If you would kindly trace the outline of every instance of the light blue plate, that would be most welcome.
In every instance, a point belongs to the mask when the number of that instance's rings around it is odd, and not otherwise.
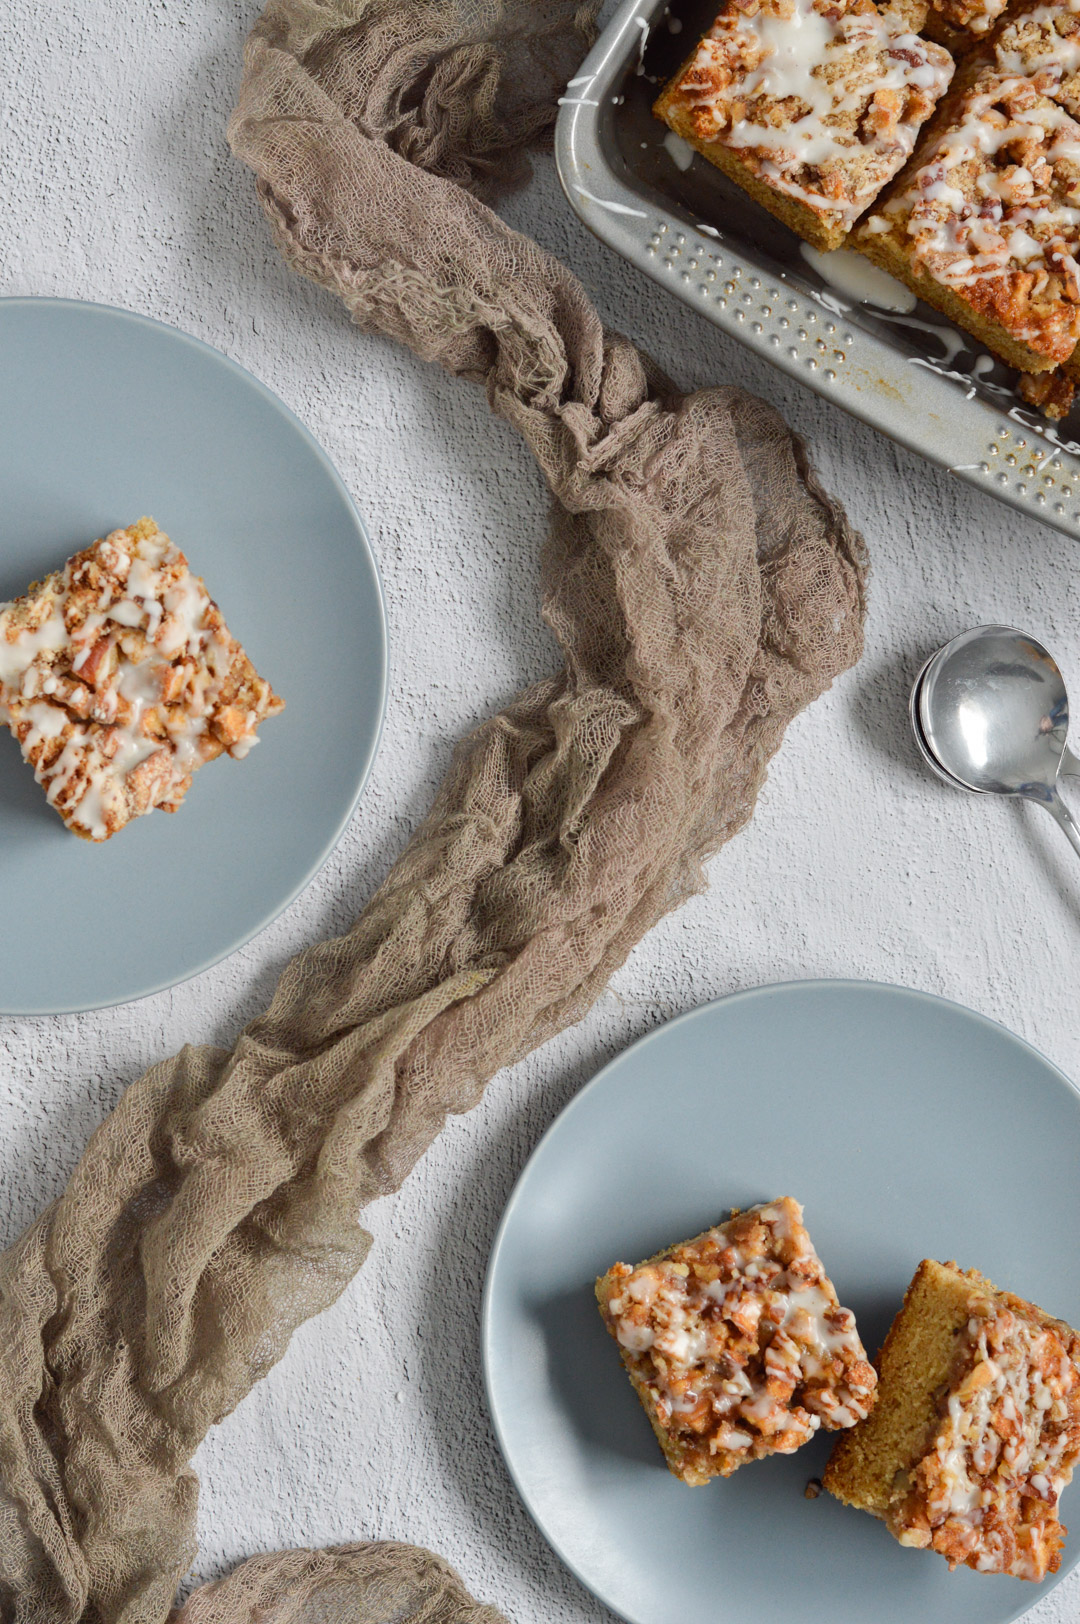
[[[734,1207],[789,1194],[804,1202],[809,1232],[872,1354],[876,1352],[920,1258],[957,1259],[1074,1323],[1080,1320],[1080,1095],[1048,1061],[1003,1028],[950,1002],[895,987],[854,982],[806,982],[756,989],[695,1010],[640,1041],[603,1070],[565,1109],[536,1148],[508,1204],[490,1260],[483,1315],[483,1357],[489,1403],[500,1445],[525,1504],[556,1551],[590,1590],[635,1624],[1008,1624],[1053,1586],[949,1570],[941,1556],[901,1548],[878,1522],[824,1495],[807,1501],[803,1487],[822,1472],[831,1444],[827,1435],[791,1456],[753,1463],[729,1479],[691,1490],[670,1476],[594,1304],[593,1278],[616,1260],[633,1262],[706,1227]],[[1064,1521],[1080,1524],[1079,1483],[1063,1498]],[[1080,1526],[1066,1544],[1061,1577],[1080,1556]]]
[[[270,391],[214,349],[169,327],[108,307],[47,299],[0,299],[0,600],[12,597],[101,534],[150,513],[188,555],[258,668],[287,702],[285,713],[264,723],[258,747],[244,761],[220,760],[201,769],[180,812],[143,817],[102,847],[80,841],[63,829],[6,729],[0,728],[0,1013],[25,1014],[89,1009],[136,998],[193,975],[241,945],[285,907],[325,861],[351,814],[374,756],[386,698],[386,622],[376,567],[361,521],[342,482],[312,436]]]

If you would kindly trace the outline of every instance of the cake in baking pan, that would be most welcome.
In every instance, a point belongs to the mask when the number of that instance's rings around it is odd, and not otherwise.
[[[830,251],[847,242],[959,325],[1019,374],[1018,398],[1056,420],[1069,412],[1080,370],[1076,355],[1080,333],[1080,0],[828,0],[729,0],[655,103],[654,113],[765,208],[819,250]]]
[[[617,1262],[595,1284],[600,1311],[673,1474],[691,1486],[729,1475],[751,1460],[796,1450],[819,1431],[850,1427],[869,1415],[878,1378],[868,1361],[851,1312],[842,1306],[807,1233],[798,1202],[786,1198],[735,1213],[730,1220],[633,1267]]]

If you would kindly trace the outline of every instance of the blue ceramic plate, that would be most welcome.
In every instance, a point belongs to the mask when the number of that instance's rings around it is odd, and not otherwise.
[[[386,688],[386,628],[376,567],[361,521],[340,478],[310,434],[271,392],[217,351],[171,328],[113,308],[49,299],[0,299],[0,600],[12,597],[101,534],[150,513],[188,555],[258,668],[287,702],[285,713],[264,723],[259,746],[244,761],[218,760],[199,772],[180,812],[143,817],[102,847],[81,841],[65,831],[5,728],[0,732],[0,1013],[64,1013],[131,1000],[189,977],[244,943],[288,904],[325,861],[350,816],[377,748]]]
[[[822,1472],[831,1444],[826,1435],[793,1456],[753,1463],[729,1479],[691,1490],[670,1476],[594,1304],[593,1279],[616,1259],[634,1262],[713,1223],[730,1208],[788,1194],[802,1201],[812,1238],[871,1351],[876,1352],[920,1258],[958,1259],[1075,1323],[1080,1319],[1080,1095],[1048,1061],[1001,1027],[950,1002],[894,987],[850,982],[806,982],[757,989],[696,1010],[645,1038],[604,1069],[567,1107],[540,1142],[511,1197],[493,1249],[485,1294],[483,1352],[488,1398],[500,1445],[525,1504],[556,1551],[590,1589],[632,1624],[1003,1624],[1016,1619],[1052,1586],[949,1570],[940,1556],[901,1548],[877,1521],[828,1497],[806,1500],[804,1485]],[[1062,1497],[1065,1523],[1080,1524],[1080,1482]],[[1067,1543],[1060,1578],[1080,1556],[1080,1525]]]

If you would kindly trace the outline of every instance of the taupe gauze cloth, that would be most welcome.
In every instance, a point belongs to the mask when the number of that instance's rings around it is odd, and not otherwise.
[[[475,189],[519,175],[522,149],[551,123],[553,97],[580,58],[585,20],[569,3],[273,0],[249,40],[231,142],[257,175],[259,195],[287,262],[340,295],[361,328],[386,333],[486,388],[493,409],[519,428],[555,496],[543,567],[544,612],[566,662],[462,743],[430,814],[348,935],[304,950],[285,970],[269,1010],[244,1030],[233,1050],[188,1047],[135,1082],[93,1137],[63,1196],[0,1259],[0,1604],[18,1624],[160,1624],[193,1557],[197,1485],[188,1463],[201,1439],[277,1360],[297,1324],[332,1303],[359,1268],[369,1244],[358,1209],[396,1188],[453,1113],[469,1110],[494,1072],[582,1016],[645,930],[704,884],[702,862],[745,822],[787,722],[860,653],[864,566],[861,542],[811,478],[803,451],[771,408],[731,388],[681,395],[626,339],[605,330],[574,276],[479,202]],[[184,1624],[378,1624],[387,1619],[490,1624],[437,1557],[397,1545],[261,1556],[187,1602]]]

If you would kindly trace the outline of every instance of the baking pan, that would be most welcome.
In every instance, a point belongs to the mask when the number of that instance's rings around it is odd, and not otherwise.
[[[1080,410],[1053,424],[1017,399],[1013,375],[959,328],[921,303],[907,313],[890,313],[844,296],[832,271],[827,281],[803,256],[801,241],[673,135],[651,115],[651,102],[714,17],[719,0],[625,0],[564,92],[556,132],[556,157],[561,183],[574,210],[597,236],[664,287],[777,367],[949,473],[1072,535],[1080,536]]]

